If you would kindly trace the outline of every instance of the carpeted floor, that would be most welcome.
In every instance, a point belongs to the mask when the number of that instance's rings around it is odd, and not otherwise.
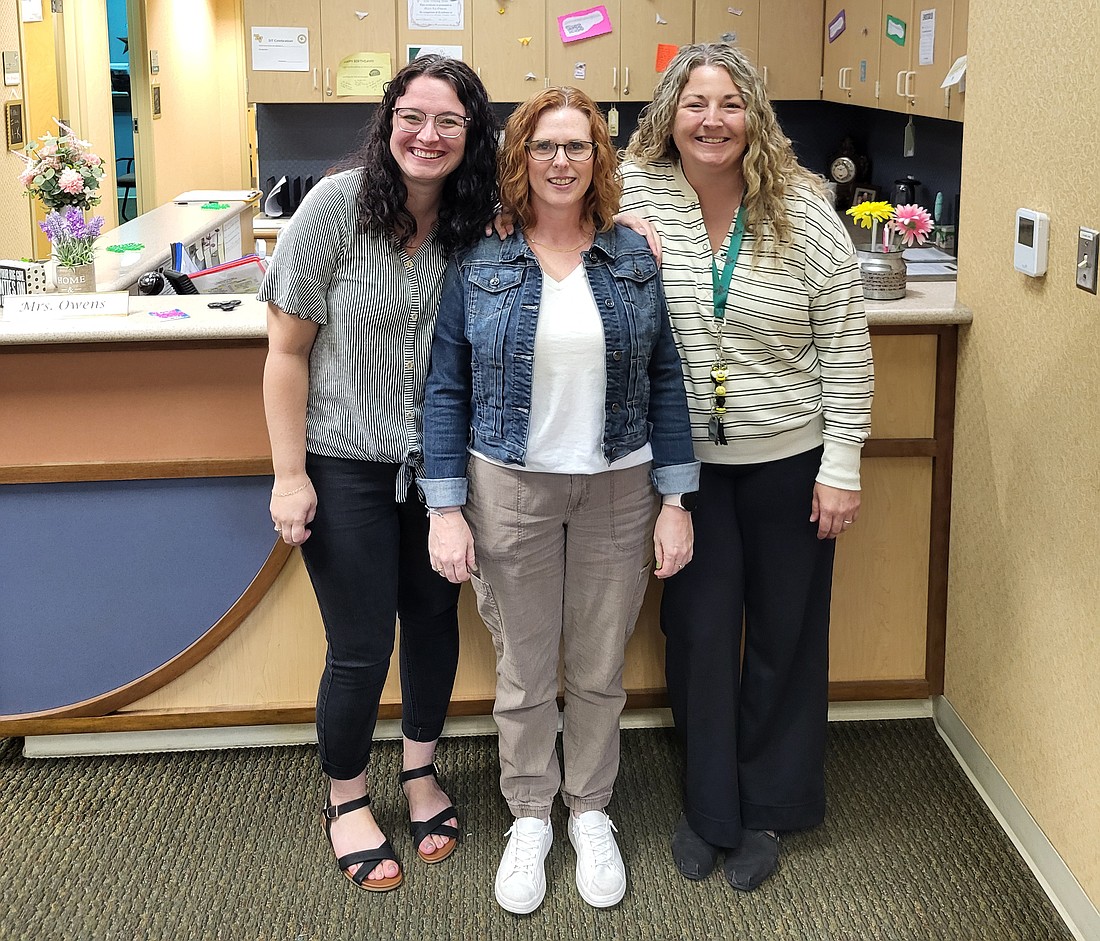
[[[492,881],[509,821],[496,786],[496,749],[493,737],[451,739],[440,750],[445,782],[463,814],[464,845],[444,864],[428,868],[417,861],[404,827],[404,805],[397,790],[398,742],[379,743],[372,769],[377,810],[407,868],[405,885],[384,896],[356,890],[336,871],[319,825],[320,780],[312,748],[302,747],[62,760],[23,760],[18,739],[0,743],[0,939],[302,941],[348,939],[471,939],[482,941],[733,939],[753,941],[1071,941],[1070,934],[927,720],[833,724],[830,731],[828,820],[821,828],[784,837],[780,872],[748,896],[729,889],[719,870],[703,883],[687,883],[673,869],[666,841],[678,814],[678,755],[671,729],[625,731],[618,791],[610,809],[630,871],[630,888],[616,909],[597,911],[581,902],[573,882],[573,860],[560,807],[554,818],[556,841],[548,861],[549,896],[539,912],[519,918],[501,911],[493,900]]]

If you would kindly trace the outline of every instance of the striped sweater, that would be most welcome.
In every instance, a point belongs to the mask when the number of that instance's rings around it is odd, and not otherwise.
[[[759,463],[792,456],[825,443],[818,482],[851,491],[859,489],[860,449],[870,430],[873,367],[859,272],[850,238],[833,209],[804,184],[794,185],[786,200],[793,231],[791,243],[780,247],[766,238],[754,260],[755,237],[746,231],[730,284],[722,351],[729,373],[724,424],[728,445],[716,445],[708,439],[708,426],[715,400],[711,369],[717,358],[717,331],[713,312],[712,255],[698,198],[677,163],[664,161],[645,168],[629,163],[622,167],[624,190],[622,209],[647,217],[659,231],[663,249],[662,274],[672,327],[683,362],[696,456],[703,462],[727,464]],[[718,260],[719,271],[730,243],[728,233]]]

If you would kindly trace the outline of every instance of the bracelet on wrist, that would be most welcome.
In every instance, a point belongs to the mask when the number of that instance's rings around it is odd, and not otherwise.
[[[460,512],[460,507],[455,506],[451,507],[427,507],[427,515],[429,516],[442,517],[454,513]]]
[[[306,489],[311,484],[307,479],[306,483],[295,489],[284,492],[276,492],[273,487],[272,492],[273,496],[278,497],[284,497],[297,494]]]

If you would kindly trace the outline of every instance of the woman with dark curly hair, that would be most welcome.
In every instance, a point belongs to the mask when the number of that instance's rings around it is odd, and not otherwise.
[[[500,164],[501,201],[517,228],[502,242],[491,236],[451,262],[445,281],[425,401],[425,477],[420,484],[431,514],[429,552],[438,571],[454,585],[471,578],[498,657],[494,716],[498,724],[502,791],[515,820],[495,880],[495,898],[506,911],[525,915],[540,906],[546,891],[544,861],[553,839],[549,813],[559,790],[570,812],[567,834],[576,850],[576,884],[581,897],[596,908],[616,905],[626,891],[626,871],[607,812],[617,774],[625,650],[652,570],[663,579],[691,560],[691,518],[682,508],[661,504],[660,495],[696,490],[698,470],[689,439],[683,379],[669,326],[656,263],[643,237],[613,223],[621,191],[607,125],[591,99],[572,87],[542,91],[517,109],[508,121]],[[555,753],[559,647],[564,661],[564,779]]]
[[[733,888],[751,892],[778,868],[780,832],[818,825],[825,812],[824,757],[827,712],[829,609],[835,540],[857,522],[860,509],[860,451],[869,431],[873,378],[870,343],[854,249],[818,178],[800,166],[777,121],[758,73],[741,51],[724,44],[682,46],[664,74],[625,151],[623,208],[646,216],[661,233],[662,271],[674,334],[682,358],[696,455],[703,462],[695,516],[696,562],[665,584],[661,612],[670,705],[685,748],[683,814],[671,838],[672,855],[684,878],[705,879],[724,852],[723,874]]]
[[[316,704],[320,764],[330,783],[322,822],[344,875],[365,890],[384,891],[398,887],[403,876],[394,851],[371,813],[366,773],[379,704],[400,617],[404,789],[418,856],[426,863],[439,863],[453,852],[458,836],[456,813],[435,777],[434,756],[453,685],[458,657],[457,586],[437,577],[428,559],[425,511],[410,488],[422,464],[421,419],[425,379],[444,271],[451,253],[477,239],[492,216],[496,198],[496,127],[486,91],[475,73],[461,61],[427,55],[402,68],[387,86],[362,149],[348,167],[325,178],[310,192],[281,237],[258,297],[268,303],[269,351],[264,376],[264,394],[275,476],[269,513],[284,542],[299,546],[319,603],[329,646]]]

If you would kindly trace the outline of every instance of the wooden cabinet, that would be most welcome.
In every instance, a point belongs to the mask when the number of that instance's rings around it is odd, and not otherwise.
[[[965,55],[967,50],[967,38],[969,7],[969,0],[955,0],[953,14],[951,53],[948,69],[959,56]],[[951,120],[962,121],[964,116],[965,94],[960,92],[958,84],[947,89],[948,105],[948,116]]]
[[[881,0],[826,0],[824,19],[825,29],[823,59],[824,88],[822,97],[826,100],[870,107],[877,106],[882,7]]]
[[[928,117],[962,119],[962,96],[955,90],[942,90],[941,83],[957,57],[965,52],[968,0],[825,0],[824,99]],[[921,52],[922,22],[926,24],[930,41]],[[932,60],[922,65],[922,58]]]
[[[392,0],[347,0],[244,0],[245,51],[249,102],[307,103],[363,101],[378,101],[378,97],[338,95],[336,81],[340,62],[348,55],[360,52],[389,52],[394,70],[400,66],[396,55],[395,32],[395,8]],[[300,29],[300,41],[308,45],[308,68],[304,71],[274,71],[253,69],[253,35],[265,27],[291,27]]]
[[[413,21],[414,13],[408,0],[400,0],[396,3],[397,15],[396,21],[398,54],[394,68],[395,72],[410,61],[409,47],[442,46],[461,47],[461,55],[454,56],[472,65],[473,30],[472,25],[474,6],[491,7],[494,11],[505,4],[505,0],[481,0],[477,4],[468,1],[463,4],[462,28],[423,28]],[[432,22],[421,16],[420,23]],[[385,0],[392,4],[395,0]]]
[[[615,0],[604,4],[611,19],[612,32],[568,44],[560,41],[558,17],[578,10],[577,5],[569,0],[547,0],[546,32],[547,38],[547,72],[549,85],[572,85],[583,90],[597,101],[650,101],[661,75],[655,70],[658,44],[683,45],[692,40],[693,9],[691,0]]]
[[[744,52],[760,69],[770,100],[817,99],[821,97],[823,0],[752,0],[734,5],[698,0],[696,6],[694,40],[700,42],[730,41]]]
[[[660,44],[678,46],[690,43],[692,39],[693,7],[691,0],[623,0],[618,27],[620,41],[621,93],[618,100],[649,102],[662,75],[656,68],[657,49]]]
[[[546,26],[546,0],[503,0],[499,3],[476,3],[467,9],[473,25],[473,52],[469,62],[477,71],[493,100],[501,102],[521,102],[546,86],[548,33]]]
[[[946,118],[948,114],[948,96],[940,86],[952,63],[953,0],[882,0],[882,32],[880,44],[880,84],[879,107],[888,110],[931,117]],[[904,45],[899,44],[890,36],[897,35],[897,23],[904,23]],[[929,41],[922,40],[926,33]]]

